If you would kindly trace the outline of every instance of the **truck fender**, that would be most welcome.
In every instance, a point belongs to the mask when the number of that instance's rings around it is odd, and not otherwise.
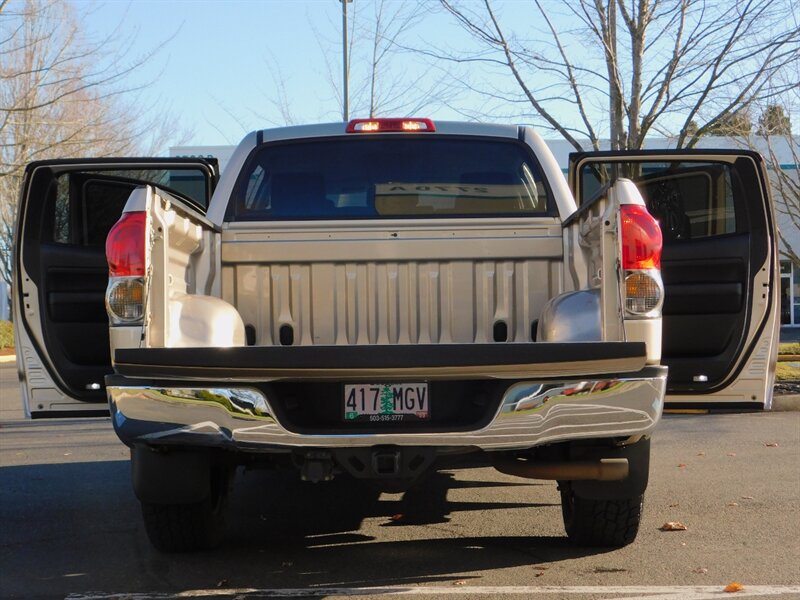
[[[170,323],[166,347],[232,347],[245,345],[245,330],[243,321],[235,307],[223,300],[212,296],[177,293],[171,296],[168,305]]]
[[[538,330],[537,341],[550,342],[578,342],[603,341],[600,290],[600,288],[576,291],[561,294],[548,301],[542,311]]]

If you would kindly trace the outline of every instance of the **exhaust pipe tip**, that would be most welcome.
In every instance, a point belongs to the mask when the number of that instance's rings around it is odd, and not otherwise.
[[[576,481],[580,480],[609,481],[619,481],[627,478],[629,474],[629,463],[627,458],[607,458],[601,459],[597,462],[541,462],[512,458],[502,454],[493,457],[493,467],[502,473],[532,479]]]

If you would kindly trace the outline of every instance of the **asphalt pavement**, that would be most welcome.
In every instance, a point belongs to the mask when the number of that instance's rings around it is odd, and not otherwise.
[[[127,449],[117,441],[108,419],[31,422],[8,417],[0,421],[0,598],[141,599],[198,597],[235,598],[422,595],[464,598],[511,597],[605,599],[710,599],[728,596],[721,590],[733,581],[745,586],[735,597],[800,598],[800,412],[665,416],[654,437],[651,476],[641,530],[635,544],[619,550],[575,548],[564,538],[557,489],[553,482],[517,479],[488,469],[454,470],[431,476],[420,488],[403,494],[381,494],[344,477],[326,484],[301,483],[293,473],[266,471],[240,472],[231,502],[228,535],[222,547],[212,552],[178,555],[159,554],[147,541],[131,486]],[[0,375],[3,408],[15,387],[15,371],[2,364]],[[686,531],[659,531],[664,522],[685,523]]]

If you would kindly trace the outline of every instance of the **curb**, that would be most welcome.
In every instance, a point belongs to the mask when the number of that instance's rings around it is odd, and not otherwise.
[[[14,355],[3,355],[1,356],[0,357],[0,363],[15,362],[16,360],[16,356]]]
[[[800,411],[800,394],[786,394],[782,395],[777,395],[773,396],[772,411]]]

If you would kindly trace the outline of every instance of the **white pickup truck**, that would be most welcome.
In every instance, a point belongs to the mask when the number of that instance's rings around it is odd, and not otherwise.
[[[601,152],[571,156],[569,185],[543,140],[529,127],[441,122],[423,119],[373,119],[257,131],[244,138],[218,182],[215,162],[196,159],[80,159],[38,162],[28,166],[19,206],[15,254],[14,309],[20,379],[26,410],[32,418],[109,414],[119,438],[131,448],[133,482],[152,544],[166,552],[210,547],[220,540],[227,496],[235,467],[286,466],[313,482],[344,476],[369,480],[384,490],[404,490],[429,471],[459,464],[490,464],[509,474],[559,481],[566,533],[577,544],[621,546],[635,539],[648,479],[650,439],[666,400],[679,404],[769,408],[771,398],[779,314],[774,222],[763,161],[755,153],[722,151]]]

